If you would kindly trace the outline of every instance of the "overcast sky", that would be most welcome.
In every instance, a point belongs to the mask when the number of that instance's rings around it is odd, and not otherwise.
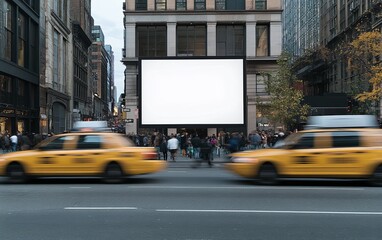
[[[114,53],[114,74],[115,84],[117,88],[117,102],[119,96],[124,90],[124,74],[125,66],[121,63],[122,55],[121,50],[124,46],[123,32],[124,30],[123,21],[123,17],[122,0],[91,0],[92,7],[91,12],[95,25],[100,25],[102,29],[105,36],[105,44],[111,45]]]

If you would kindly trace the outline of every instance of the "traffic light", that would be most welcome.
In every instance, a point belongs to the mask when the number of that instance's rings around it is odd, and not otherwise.
[[[125,93],[121,93],[120,97],[119,101],[120,99],[120,107],[123,108],[125,107],[125,100],[126,94]]]
[[[353,108],[353,100],[350,98],[348,98],[347,103],[347,112],[350,113],[352,112]]]

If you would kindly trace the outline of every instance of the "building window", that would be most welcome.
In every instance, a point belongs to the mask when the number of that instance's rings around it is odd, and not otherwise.
[[[257,25],[256,28],[256,56],[269,56],[269,25]]]
[[[14,34],[13,29],[13,25],[12,18],[13,20],[14,11],[13,7],[9,2],[5,1],[0,1],[0,11],[3,15],[0,15],[0,35],[1,39],[0,44],[0,57],[1,57],[9,61],[13,60],[12,59],[13,40],[12,39]]]
[[[59,80],[59,33],[55,30],[54,29],[53,36],[53,75],[53,88],[57,90],[58,90]]]
[[[158,10],[166,10],[166,1],[168,0],[155,0],[155,9]]]
[[[136,35],[137,39],[136,43],[137,45],[136,50],[137,48],[137,56],[142,57],[162,57],[167,56],[167,31],[166,26],[156,25],[158,26],[137,26],[136,29],[137,33]]]
[[[24,67],[25,67],[25,63],[26,45],[26,19],[24,15],[20,13],[19,12],[18,21],[18,65]]]
[[[176,10],[187,10],[187,0],[176,0]]]
[[[29,35],[30,36],[29,41],[29,63],[28,63],[30,70],[36,73],[38,73],[39,69],[39,63],[38,40],[39,36],[38,25],[32,21],[31,20]]]
[[[9,77],[4,75],[0,75],[0,102],[5,103],[11,103],[12,101],[12,79]]]
[[[217,56],[245,56],[245,29],[244,25],[217,25]]]
[[[197,10],[206,10],[206,0],[195,0],[194,3],[194,9]]]
[[[256,0],[255,3],[255,10],[266,10],[267,8],[267,0]]]
[[[66,24],[67,22],[67,7],[68,1],[62,0],[53,0],[53,10],[56,15]]]
[[[243,0],[216,0],[215,10],[245,10],[245,1]]]
[[[206,43],[207,39],[206,34],[206,25],[190,25],[186,26],[177,26],[177,56],[206,56]]]
[[[135,9],[138,10],[147,10],[147,0],[136,0],[136,4]]]
[[[268,75],[260,74],[256,74],[256,95],[259,96],[265,96],[269,95],[269,93],[267,89],[267,85],[266,85],[268,81],[269,76]]]

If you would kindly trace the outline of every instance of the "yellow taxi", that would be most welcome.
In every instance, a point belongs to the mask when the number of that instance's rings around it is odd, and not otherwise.
[[[357,120],[350,120],[354,122],[349,124],[345,121],[339,122],[341,128],[337,123],[333,129],[330,125],[308,127],[309,129],[291,135],[285,139],[285,141],[274,148],[240,152],[232,154],[232,162],[226,164],[226,168],[235,173],[244,177],[257,179],[260,184],[276,184],[280,179],[287,178],[330,178],[367,179],[375,185],[382,186],[382,130],[374,127],[370,128],[365,123],[356,124]],[[355,127],[349,126],[355,123]]]
[[[144,147],[136,147],[131,141],[121,134],[104,132],[88,132],[75,132],[58,135],[49,138],[39,144],[32,150],[14,152],[0,155],[0,176],[6,176],[12,182],[23,182],[29,177],[62,176],[96,176],[103,177],[106,182],[112,183],[121,182],[125,176],[153,173],[166,168],[165,161],[157,160],[157,155],[154,148]]]

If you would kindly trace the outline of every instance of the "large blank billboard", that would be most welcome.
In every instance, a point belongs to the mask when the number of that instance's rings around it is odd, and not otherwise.
[[[140,75],[141,79],[140,94],[141,107],[140,108],[140,121],[142,126],[183,126],[190,125],[195,126],[208,125],[212,126],[223,125],[244,125],[245,120],[244,95],[245,88],[244,69],[244,59],[141,59],[140,64]]]

